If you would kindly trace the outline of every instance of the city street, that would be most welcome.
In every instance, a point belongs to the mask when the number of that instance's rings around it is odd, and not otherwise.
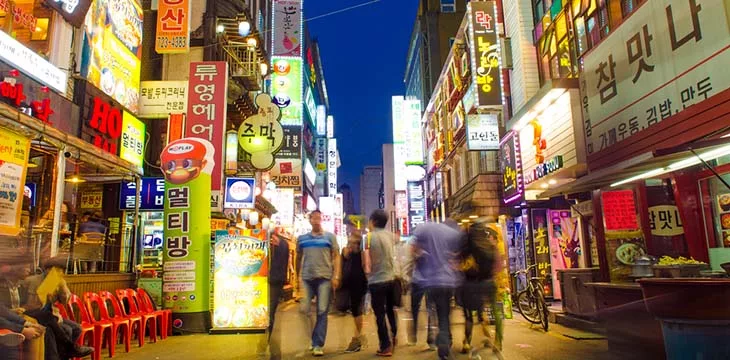
[[[606,339],[586,340],[576,340],[565,335],[581,338],[586,337],[601,337],[594,334],[583,333],[551,323],[550,331],[546,333],[535,326],[531,327],[520,318],[505,321],[505,338],[503,348],[503,358],[510,360],[545,360],[556,359],[564,360],[581,359],[602,360],[617,359],[608,354]],[[261,334],[240,334],[238,335],[203,335],[175,336],[154,344],[146,344],[144,348],[133,347],[130,353],[123,353],[123,347],[118,346],[115,360],[138,359],[170,360],[175,359],[258,359],[269,358],[257,355],[257,344],[265,336]],[[350,316],[330,315],[327,339],[324,358],[332,358],[353,360],[375,358],[377,336],[373,316],[371,312],[366,318],[365,331],[369,345],[360,352],[353,354],[344,354],[343,352],[351,338],[353,326]],[[298,326],[296,303],[290,303],[280,308],[278,323],[281,333],[283,359],[295,359],[297,354],[309,345],[308,338]],[[399,344],[393,357],[397,359],[437,359],[436,352],[428,352],[425,342],[425,328],[419,332],[419,345],[407,347],[405,330],[411,318],[402,310],[398,317],[401,328],[399,335]],[[463,337],[463,317],[458,315],[459,311],[454,311],[453,322],[454,347],[456,359],[467,359],[466,355],[459,354]],[[480,353],[482,359],[498,359],[488,349]],[[479,343],[484,337],[476,330],[474,344]],[[302,358],[312,358],[308,353]]]

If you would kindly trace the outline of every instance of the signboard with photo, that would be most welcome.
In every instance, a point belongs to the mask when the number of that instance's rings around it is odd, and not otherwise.
[[[6,235],[15,236],[20,232],[22,203],[24,198],[25,188],[25,182],[28,160],[30,152],[30,140],[18,134],[8,131],[4,129],[0,129],[0,144],[3,144],[3,151],[0,151],[0,192],[0,235]]]

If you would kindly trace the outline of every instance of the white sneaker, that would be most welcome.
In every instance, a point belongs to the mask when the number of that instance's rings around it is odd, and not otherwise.
[[[323,349],[320,347],[314,347],[312,351],[312,355],[316,357],[320,357],[324,355]]]

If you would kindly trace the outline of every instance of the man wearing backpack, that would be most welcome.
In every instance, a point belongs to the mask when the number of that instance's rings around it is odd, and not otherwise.
[[[465,315],[465,336],[463,344],[462,353],[470,353],[472,349],[471,343],[475,313],[485,335],[489,340],[488,321],[483,312],[487,299],[495,319],[496,331],[493,347],[496,353],[501,349],[502,333],[502,319],[496,312],[496,285],[494,278],[499,262],[496,244],[497,234],[483,222],[476,222],[469,228],[466,245],[462,255],[462,271],[464,272],[465,280],[460,292],[459,299]]]

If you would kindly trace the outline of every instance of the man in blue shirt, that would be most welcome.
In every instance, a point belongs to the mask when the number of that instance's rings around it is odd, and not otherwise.
[[[339,247],[335,235],[324,231],[321,225],[321,213],[318,209],[310,214],[309,218],[312,228],[312,232],[299,236],[297,243],[297,268],[301,278],[304,296],[300,303],[300,311],[308,324],[312,299],[316,297],[317,301],[317,311],[316,322],[312,333],[311,344],[313,356],[324,356],[323,349],[327,332],[327,319],[332,289],[338,289],[340,282],[340,272]]]

